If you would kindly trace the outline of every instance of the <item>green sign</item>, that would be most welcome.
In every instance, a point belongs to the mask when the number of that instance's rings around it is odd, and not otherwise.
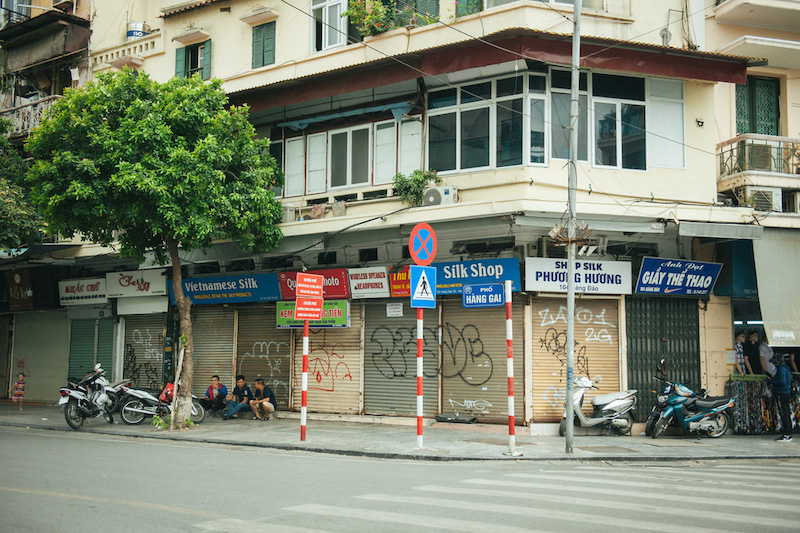
[[[309,321],[309,328],[350,328],[350,311],[349,300],[326,300],[323,302],[322,319],[317,321],[313,320]],[[294,320],[295,301],[279,301],[277,304],[277,328],[303,328],[304,320]]]

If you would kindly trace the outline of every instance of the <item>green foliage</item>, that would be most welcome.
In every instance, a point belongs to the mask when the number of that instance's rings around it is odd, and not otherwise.
[[[3,134],[9,130],[10,124],[7,120],[0,120],[0,249],[10,249],[17,248],[39,241],[45,224],[28,198],[28,191],[24,184],[27,165],[16,149],[13,148]]]
[[[167,416],[163,418],[158,415],[154,415],[152,420],[151,425],[156,427],[160,429],[168,429],[170,424],[171,417]],[[185,423],[185,427],[190,428],[194,426],[194,422],[189,418]]]
[[[277,227],[283,212],[271,189],[282,184],[282,177],[273,158],[268,153],[268,141],[257,140],[245,107],[229,107],[219,79],[205,83],[197,76],[160,84],[127,68],[124,72],[100,75],[97,80],[75,90],[68,90],[29,139],[28,146],[36,159],[28,178],[33,187],[33,197],[53,231],[69,236],[79,232],[87,239],[104,245],[119,241],[121,255],[139,259],[150,249],[163,264],[167,255],[166,240],[175,240],[186,250],[208,247],[214,239],[232,239],[244,249],[267,249],[277,246],[283,236]]]
[[[437,184],[441,184],[442,180],[437,175],[436,170],[430,170],[426,171],[420,170],[414,170],[410,176],[405,176],[399,172],[393,179],[393,186],[395,194],[401,197],[403,203],[413,207],[417,207],[422,205],[425,189],[429,186],[430,182]]]
[[[393,4],[387,5],[378,0],[349,0],[348,9],[341,16],[349,17],[350,22],[354,24],[364,36],[371,36],[409,25],[415,16],[413,7],[409,5],[399,9]]]

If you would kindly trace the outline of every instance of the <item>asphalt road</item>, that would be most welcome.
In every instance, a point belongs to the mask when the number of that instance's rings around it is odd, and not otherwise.
[[[458,462],[440,463],[384,460],[193,443],[0,427],[0,471],[5,479],[0,488],[0,522],[4,531],[148,531],[231,532],[336,531],[359,532],[390,531],[458,531],[462,532],[599,531],[797,531],[800,526],[800,461],[628,463]]]

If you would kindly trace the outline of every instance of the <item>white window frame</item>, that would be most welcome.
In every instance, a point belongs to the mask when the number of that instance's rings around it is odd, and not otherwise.
[[[650,83],[653,77],[646,78],[647,88],[647,101],[646,116],[647,132],[646,130],[648,151],[647,156],[647,162],[648,168],[658,168],[687,169],[686,138],[687,131],[686,124],[686,87],[684,81],[671,78],[667,78],[668,81],[679,82],[681,86],[681,94],[680,98],[674,98],[659,96],[652,96]],[[659,165],[651,163],[651,155],[657,152],[648,148],[653,146],[654,139],[657,143],[659,141],[653,138],[659,136],[659,134],[652,132],[652,126],[658,123],[651,117],[655,110],[654,106],[660,103],[681,104],[681,112],[680,123],[682,126],[682,134],[680,140],[675,140],[675,142],[679,142],[682,155],[682,161],[680,165]]]
[[[410,175],[413,171],[422,169],[424,164],[424,156],[425,152],[424,143],[424,136],[425,126],[420,115],[416,115],[416,119],[404,119],[399,123],[398,144],[398,154],[397,171],[405,175]]]
[[[647,101],[623,99],[619,99],[604,97],[593,97],[590,112],[593,119],[591,128],[592,140],[591,150],[593,167],[599,168],[625,170],[643,171],[647,170],[648,163],[647,161],[649,151],[647,147]],[[643,108],[645,119],[645,130],[642,132],[645,137],[645,169],[640,169],[625,168],[622,166],[623,148],[623,140],[622,105],[635,105]],[[596,109],[597,104],[615,105],[616,137],[616,165],[603,165],[597,161],[596,131],[595,127]]]
[[[327,131],[328,138],[327,161],[328,165],[327,180],[327,185],[330,190],[339,190],[347,188],[363,186],[368,186],[372,183],[373,167],[373,151],[372,147],[373,139],[372,124],[368,124]],[[353,163],[352,159],[353,145],[353,132],[362,130],[366,130],[368,135],[367,142],[367,180],[363,182],[353,183]],[[333,166],[332,159],[334,156],[332,148],[332,137],[338,134],[346,134],[347,138],[346,149],[346,184],[333,186],[331,171]]]
[[[523,108],[524,115],[523,136],[523,147],[524,153],[523,160],[523,164],[527,166],[545,167],[549,165],[550,159],[550,133],[551,129],[550,124],[550,106],[549,75],[545,73],[534,73],[528,72],[525,78],[525,89]],[[542,117],[544,132],[544,144],[543,148],[544,154],[544,160],[540,163],[531,161],[531,115],[531,106],[534,101],[538,101],[543,102],[543,117]],[[545,91],[541,93],[531,91],[530,82],[530,77],[542,77],[545,81]]]
[[[398,151],[399,147],[398,130],[397,122],[393,120],[388,120],[373,123],[374,131],[372,142],[373,155],[371,180],[373,184],[378,185],[391,184],[395,175],[398,171]],[[383,144],[379,145],[382,135],[378,132],[385,132],[386,137],[392,139],[392,143],[389,147],[390,156],[384,161],[384,155]],[[379,170],[385,165],[389,171],[389,175],[379,176]]]
[[[303,136],[286,139],[284,145],[284,178],[283,197],[301,196],[305,193],[306,175],[305,167],[306,155],[305,140]]]
[[[326,192],[328,161],[329,161],[327,141],[327,131],[306,136],[306,194],[317,194]],[[323,153],[321,157],[314,155],[319,153]]]
[[[336,16],[334,21],[329,20],[330,16],[330,8],[339,6],[339,15],[347,10],[347,2],[344,0],[311,0],[311,54],[321,52],[332,48],[344,45],[347,39],[348,17]],[[322,27],[321,43],[317,51],[316,32],[316,28],[317,20],[313,14],[317,9],[321,9],[322,15],[321,21]],[[334,33],[336,38],[329,41],[329,35],[332,30],[331,26],[337,29]]]

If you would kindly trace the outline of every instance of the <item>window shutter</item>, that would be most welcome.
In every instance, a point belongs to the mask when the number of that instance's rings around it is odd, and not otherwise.
[[[307,136],[307,172],[306,187],[307,193],[311,194],[324,192],[326,188],[326,147],[327,136],[326,132]]]
[[[204,51],[203,60],[202,79],[206,80],[210,78],[211,60],[211,40],[209,39],[203,43]]]
[[[176,49],[175,74],[175,78],[184,78],[186,74],[185,64],[186,54],[186,49],[183,47]]]
[[[305,161],[304,144],[303,137],[286,140],[285,153],[284,197],[302,195],[304,191]]]
[[[422,169],[422,124],[416,120],[400,122],[400,143],[398,172],[408,175],[415,170]]]
[[[264,41],[265,25],[261,25],[253,27],[252,63],[252,68],[255,69],[264,66]]]
[[[264,25],[263,38],[263,61],[262,66],[273,64],[275,61],[275,46],[276,22],[272,21]]]
[[[417,11],[434,17],[438,17],[439,13],[439,0],[416,0],[416,9]],[[420,17],[418,17],[418,23],[421,25],[425,24],[425,21]]]

